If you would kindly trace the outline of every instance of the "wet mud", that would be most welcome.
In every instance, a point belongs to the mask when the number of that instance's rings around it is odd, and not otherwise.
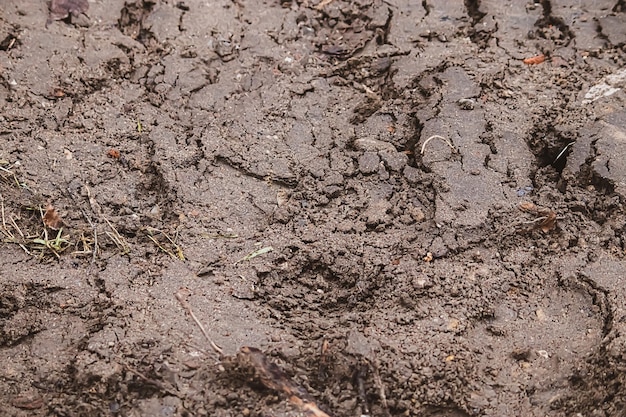
[[[0,405],[2,416],[520,416],[626,416],[626,212],[626,6],[623,1],[427,1],[405,0],[180,1],[146,0],[55,1],[53,13],[44,1],[5,1],[0,8]],[[212,348],[190,311],[217,348]]]

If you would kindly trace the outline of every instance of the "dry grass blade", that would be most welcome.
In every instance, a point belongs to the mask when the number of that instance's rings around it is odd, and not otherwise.
[[[80,209],[83,215],[88,222],[92,230],[93,236],[93,250],[91,251],[92,255],[92,263],[95,262],[99,251],[98,238],[98,232],[97,228],[94,224],[91,219],[84,210]],[[85,245],[82,246],[85,248]],[[89,250],[91,250],[90,247]]]
[[[5,237],[3,241],[7,243],[13,243],[18,244],[28,255],[32,255],[31,254],[24,244],[18,241],[15,236],[8,226],[5,212],[4,199],[0,193],[0,208],[2,220],[2,226],[1,230]],[[12,217],[9,219],[12,228],[18,232],[24,241],[24,236],[21,230],[17,226],[17,225]]]
[[[14,229],[18,232],[22,239],[26,239],[26,237],[24,233],[23,233],[21,229],[17,224],[15,220],[16,219],[12,217],[11,216],[10,221]]]
[[[269,246],[268,247],[264,247],[254,251],[248,254],[242,258],[235,262],[235,265],[241,262],[248,261],[256,257],[270,252],[273,251],[273,247]]]
[[[92,254],[96,253],[97,239],[95,236],[93,242],[86,237],[84,232],[81,232],[80,240],[76,245],[76,250],[71,253],[78,255],[85,255]],[[78,246],[79,244],[83,246],[81,250]]]
[[[14,236],[9,230],[7,226],[5,212],[4,199],[1,193],[0,195],[0,208],[2,220],[2,231],[5,236],[9,238],[14,238]]]
[[[444,137],[439,135],[433,135],[426,139],[422,145],[420,154],[424,156],[425,149],[427,145],[431,140],[435,139],[439,139],[445,142],[451,149],[453,153],[456,152],[456,149],[451,142],[451,141]]]
[[[110,222],[107,218],[103,216],[103,218],[108,225],[112,231],[110,232],[106,232],[107,236],[109,236],[118,248],[124,255],[130,253],[130,247],[126,240],[121,236],[117,230]]]
[[[7,161],[2,161],[1,160],[2,164],[0,164],[0,170],[1,171],[7,174],[12,178],[12,180],[16,185],[18,187],[22,186],[22,184],[20,184],[18,179],[14,172],[2,166],[1,165],[4,164],[9,164],[5,162]],[[3,175],[2,178],[5,179],[8,177]]]
[[[161,250],[169,255],[173,258],[181,260],[186,260],[183,252],[179,245],[166,233],[162,230],[150,227],[147,227],[146,230],[148,234],[148,238]],[[155,232],[160,234],[166,238],[166,239],[174,249],[173,251],[167,248],[156,239]]]

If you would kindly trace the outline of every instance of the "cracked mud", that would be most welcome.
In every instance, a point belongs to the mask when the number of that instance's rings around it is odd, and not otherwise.
[[[307,413],[240,362],[241,348],[269,357],[271,369],[330,416],[624,416],[626,408],[626,212],[626,14],[624,1],[435,1],[399,0],[267,1],[127,0],[54,2],[53,14],[45,2],[7,0],[0,10],[0,198],[2,213],[0,257],[0,414],[4,416],[295,416]],[[224,355],[219,359],[174,295],[184,288],[188,304]],[[49,206],[61,217],[61,230],[45,227],[42,219]]]

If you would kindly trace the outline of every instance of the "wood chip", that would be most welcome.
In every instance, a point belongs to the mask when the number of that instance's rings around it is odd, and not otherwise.
[[[540,64],[544,62],[546,58],[545,55],[541,54],[533,57],[527,58],[523,60],[523,63],[527,65],[535,65]]]

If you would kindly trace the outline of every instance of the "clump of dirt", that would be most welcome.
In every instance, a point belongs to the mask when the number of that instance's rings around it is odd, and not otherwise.
[[[27,1],[8,1],[0,15],[0,376],[0,395],[6,415],[251,416],[383,416],[624,415],[626,293],[624,289],[626,144],[624,6],[614,2],[584,5],[544,1],[536,3],[379,1],[121,1],[83,3]]]

